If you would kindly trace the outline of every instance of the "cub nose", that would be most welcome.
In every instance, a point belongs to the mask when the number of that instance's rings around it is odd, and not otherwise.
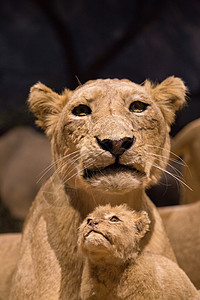
[[[87,222],[89,226],[93,227],[99,224],[98,222],[90,219],[89,218]]]
[[[100,147],[104,150],[108,151],[115,156],[119,156],[121,155],[132,146],[135,141],[135,137],[133,135],[133,138],[127,137],[125,137],[119,140],[115,140],[107,139],[100,140],[100,139],[96,137],[98,143]]]

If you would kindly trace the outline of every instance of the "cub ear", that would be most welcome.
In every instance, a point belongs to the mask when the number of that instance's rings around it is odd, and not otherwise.
[[[146,89],[150,94],[152,97],[158,104],[161,110],[168,125],[170,125],[173,123],[175,116],[175,112],[181,108],[186,102],[185,98],[188,90],[183,81],[179,78],[172,76],[170,77],[169,77],[158,85],[153,84],[148,80],[146,80],[144,85]]]
[[[37,119],[36,124],[40,126],[45,131],[48,136],[51,136],[55,128],[59,115],[61,112],[68,99],[71,92],[71,91],[67,90],[61,95],[58,94],[39,82],[32,87],[29,94],[28,103],[31,111],[33,112]]]
[[[140,239],[145,235],[148,230],[149,232],[149,226],[151,222],[146,211],[136,211],[138,212],[134,212],[135,218],[134,217],[135,221],[136,233],[139,239]]]

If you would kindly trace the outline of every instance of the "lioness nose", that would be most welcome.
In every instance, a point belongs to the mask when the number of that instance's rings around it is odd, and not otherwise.
[[[121,155],[132,146],[135,141],[135,137],[131,138],[129,137],[125,137],[119,140],[115,140],[107,139],[100,140],[100,139],[96,137],[98,143],[100,147],[104,150],[108,151],[115,156],[117,156]]]

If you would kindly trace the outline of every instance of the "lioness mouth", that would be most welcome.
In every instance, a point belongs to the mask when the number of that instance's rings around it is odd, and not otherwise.
[[[102,235],[104,238],[110,242],[109,238],[101,232],[96,230],[93,230],[93,229],[89,231],[85,236],[86,239],[90,234],[92,232]]]
[[[117,163],[115,163],[113,164],[108,166],[104,168],[92,169],[85,169],[84,171],[83,178],[85,179],[89,179],[94,176],[97,175],[101,175],[105,176],[110,174],[114,174],[125,171],[126,173],[127,171],[136,173],[139,175],[140,175],[144,176],[145,174],[144,172],[140,171],[133,167]]]

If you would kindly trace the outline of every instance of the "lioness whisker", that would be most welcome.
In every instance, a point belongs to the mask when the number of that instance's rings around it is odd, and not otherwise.
[[[74,174],[68,178],[67,179],[63,179],[63,181],[62,186],[61,185],[57,190],[58,193],[59,191],[60,190],[63,185],[64,185],[72,178],[76,176],[80,173],[86,168],[87,168],[92,165],[94,161],[96,161],[98,157],[104,153],[103,151],[102,153],[101,153],[98,155],[97,156],[95,159],[90,158],[89,160],[91,160],[91,162],[87,164],[84,168],[78,171]],[[74,167],[68,174],[68,175],[76,169],[76,167]],[[80,158],[79,156],[76,160],[75,158],[75,161],[71,163],[71,165]],[[93,195],[94,194],[91,194],[93,198],[94,202],[95,203],[96,203],[95,199]],[[59,169],[60,171],[60,169],[64,164],[58,168],[55,172],[59,171],[57,170]],[[75,180],[76,182],[76,179]]]
[[[163,171],[162,175],[164,176],[166,181],[168,182],[167,174],[168,174],[173,178],[175,179],[175,182],[177,186],[178,191],[179,190],[179,186],[177,182],[178,181],[179,183],[179,179],[178,175],[176,178],[170,171],[169,173],[163,168],[162,168],[155,163],[149,162],[147,160],[147,164],[148,163],[155,167],[156,168],[157,168]],[[167,182],[167,186],[169,186],[168,184]]]
[[[153,153],[149,152],[148,154],[150,154],[157,157],[169,159],[168,160],[182,166],[187,166],[189,168],[185,162],[184,161],[183,159],[183,161],[184,163],[183,163],[179,161],[178,160],[178,159],[169,158],[166,156]]]
[[[93,159],[91,158],[92,161],[83,168],[82,169],[78,171],[74,174],[65,180],[64,180],[63,184],[66,184],[69,180],[75,176],[76,176],[92,165],[93,165],[93,164],[97,159],[98,157],[104,153],[105,152],[101,152],[101,153],[97,155],[95,159]],[[69,173],[68,175],[73,172],[76,168],[75,166]]]
[[[39,178],[36,183],[39,183],[44,176],[60,161],[64,160],[64,159],[69,157],[70,156],[74,155],[76,153],[80,151],[78,150],[76,151],[75,151],[58,159],[55,161],[54,161],[42,171]]]
[[[168,163],[168,167],[170,167],[173,171],[174,169],[174,171],[177,175],[178,176],[182,177],[182,172],[174,166],[172,164]],[[152,158],[153,157],[154,159],[154,154],[152,153],[147,153],[149,154],[146,153],[147,156]],[[160,155],[156,155],[157,158],[157,156],[161,158],[162,158],[164,157]]]
[[[73,157],[75,158],[70,158],[70,165],[68,160],[67,162],[65,161],[63,161],[60,166],[59,165],[55,171],[55,174],[58,174],[62,169],[65,165],[69,165],[68,166],[67,170],[73,163],[73,160],[79,159],[80,158],[80,154],[77,154]]]
[[[91,158],[88,160],[88,164],[85,165],[84,168],[77,172],[82,172],[83,171],[89,167],[97,160],[99,156],[103,154],[103,152],[102,152],[96,156],[95,159]],[[72,172],[74,170],[73,168]]]
[[[67,165],[67,168],[65,172],[67,172],[67,171],[76,161],[80,159],[81,155],[80,157],[80,154],[76,154],[74,158],[70,158],[70,160],[71,160],[69,164],[65,162],[64,162],[59,166],[55,172],[58,173],[59,173],[64,166]]]
[[[177,176],[168,171],[163,168],[159,166],[155,163],[152,164],[152,162],[148,162],[147,160],[147,163],[151,164],[151,165],[160,170],[164,172],[165,173],[166,173],[171,176],[186,187],[191,191],[193,191],[191,187],[187,185],[184,181]]]
[[[171,154],[173,155],[183,163],[183,165],[187,166],[185,162],[181,157],[177,155],[173,152],[170,150],[165,149],[165,148],[153,145],[146,144],[146,146],[160,149],[166,151]]]
[[[182,172],[174,166],[172,164],[168,163],[168,167],[172,169],[173,171],[174,169],[174,172],[178,175],[176,176],[180,176],[181,179],[182,177]]]
[[[45,169],[52,168],[52,166],[55,166],[55,164],[65,159],[66,158],[67,158],[73,155],[78,152],[80,151],[78,150],[76,151],[75,151],[69,154],[65,155],[62,157],[54,161],[46,168],[45,168],[44,172],[45,171],[47,170]]]

